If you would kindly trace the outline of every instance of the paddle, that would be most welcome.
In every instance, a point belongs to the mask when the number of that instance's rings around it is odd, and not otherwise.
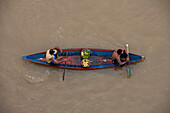
[[[63,74],[63,78],[62,76],[64,82],[65,73],[66,61],[65,62],[64,70]],[[66,55],[67,58],[68,53],[68,49]]]
[[[130,57],[129,53],[128,44],[126,44],[127,50],[128,55],[129,55],[128,67],[127,72],[128,70],[128,76],[131,77],[132,73],[131,72],[130,61]]]

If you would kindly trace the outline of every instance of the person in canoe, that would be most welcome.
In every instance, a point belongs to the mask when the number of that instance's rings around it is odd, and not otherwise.
[[[58,47],[57,46],[52,48],[48,50],[47,49],[46,56],[46,60],[48,63],[55,64],[59,64],[65,61],[67,61],[67,59],[65,59],[61,56],[58,55],[58,52],[61,52],[62,54],[62,50]]]
[[[113,58],[114,63],[118,64],[121,68],[122,67],[129,61],[129,56],[126,50],[122,48],[118,48],[118,49],[114,51],[112,55],[112,60]]]

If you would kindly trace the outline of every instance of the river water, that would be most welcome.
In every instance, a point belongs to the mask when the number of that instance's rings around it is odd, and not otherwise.
[[[170,113],[170,72],[169,68],[170,60],[170,54],[169,50],[170,46],[170,0],[0,0],[0,52],[1,50],[0,61],[0,113]],[[61,48],[76,48],[83,47],[111,49],[121,48],[125,47],[126,42],[129,46],[130,52],[146,56],[146,61],[131,65],[132,75],[130,79],[127,78],[126,67],[122,68],[112,68],[97,70],[66,70],[65,81],[62,81],[63,69],[54,67],[41,65],[22,60],[22,56],[28,54],[45,51],[54,46],[58,46]]]

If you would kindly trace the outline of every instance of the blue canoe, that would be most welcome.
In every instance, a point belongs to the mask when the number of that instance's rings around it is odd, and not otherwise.
[[[105,49],[101,49],[89,48],[92,52],[92,53],[89,59],[90,61],[90,66],[88,67],[83,67],[81,63],[81,51],[86,48],[73,48],[69,49],[65,49],[61,50],[64,52],[60,53],[59,51],[59,56],[61,56],[66,57],[66,53],[68,52],[66,64],[65,66],[65,62],[64,62],[60,64],[51,64],[47,62],[46,61],[46,50],[45,52],[41,52],[28,55],[24,56],[21,57],[25,60],[26,60],[40,64],[54,66],[62,68],[73,69],[100,69],[113,67],[118,66],[117,63],[114,63],[111,58],[114,50]],[[145,57],[143,56],[131,53],[129,53],[130,59],[130,64],[142,61]]]

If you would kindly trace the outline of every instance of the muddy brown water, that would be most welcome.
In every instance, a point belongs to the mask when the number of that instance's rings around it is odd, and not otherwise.
[[[0,52],[1,50],[0,61],[0,113],[170,113],[170,72],[169,68],[170,60],[170,54],[169,50],[170,46],[170,0],[10,0],[0,0]],[[65,81],[62,81],[63,69],[54,67],[41,65],[22,60],[21,57],[24,55],[44,51],[54,46],[58,46],[62,48],[76,48],[83,47],[113,49],[125,47],[126,42],[129,46],[130,52],[146,56],[146,58],[144,62],[131,65],[133,75],[129,80],[126,76],[126,67],[122,68],[112,68],[97,70],[82,71],[78,70],[66,70]]]

